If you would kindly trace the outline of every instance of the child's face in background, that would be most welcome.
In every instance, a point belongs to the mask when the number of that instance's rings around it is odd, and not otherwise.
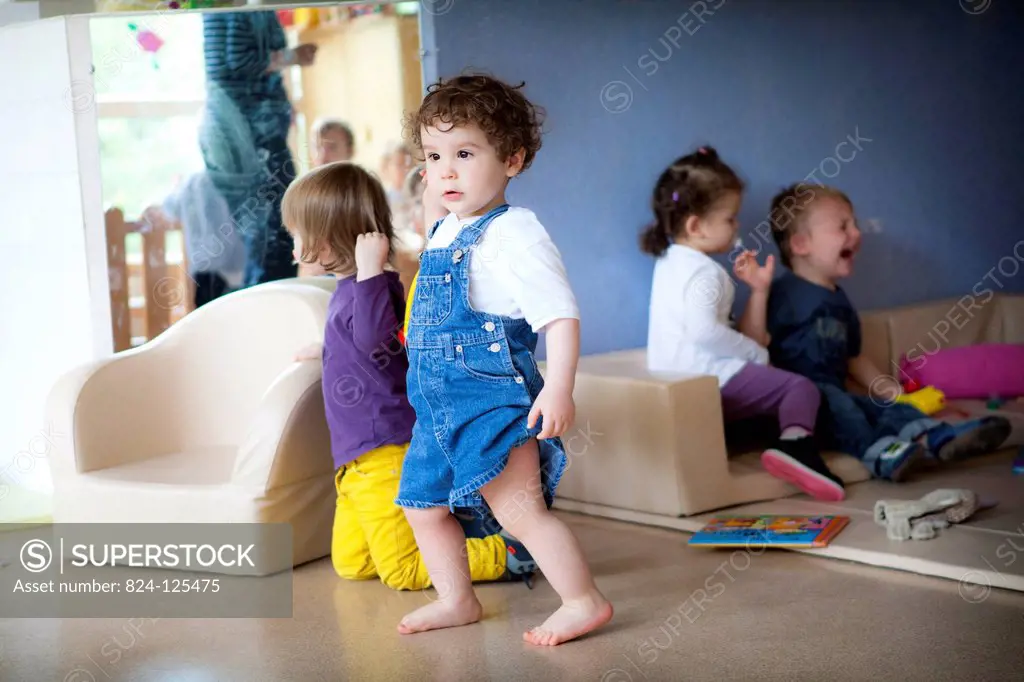
[[[412,156],[408,152],[402,151],[398,151],[386,157],[383,162],[381,170],[383,176],[384,184],[388,187],[395,189],[401,188],[408,173],[412,170],[414,163]]]
[[[522,153],[513,154],[508,160],[502,161],[482,130],[476,124],[442,130],[432,127],[423,128],[421,136],[427,174],[427,192],[438,193],[444,208],[462,218],[482,215],[503,203],[508,179],[515,176],[522,166]]]
[[[724,253],[729,251],[733,248],[738,232],[739,226],[737,218],[741,203],[741,196],[739,192],[731,191],[722,196],[699,220],[696,229],[696,234],[687,235],[687,242],[705,253]]]
[[[802,262],[801,266],[829,281],[834,281],[851,275],[853,271],[853,262],[861,242],[861,233],[856,223],[852,207],[840,198],[825,196],[816,200],[808,208],[800,231],[790,238],[794,257]]]
[[[352,157],[352,150],[346,135],[336,130],[330,129],[314,140],[312,165],[316,167],[339,161],[350,161]]]

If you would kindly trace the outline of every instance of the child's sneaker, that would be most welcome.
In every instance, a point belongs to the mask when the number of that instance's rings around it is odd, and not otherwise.
[[[499,534],[505,542],[507,550],[505,580],[513,581],[522,580],[530,590],[533,586],[533,577],[538,569],[535,561],[527,550],[525,546],[509,534],[506,530],[502,529]]]
[[[1012,428],[1010,422],[1003,417],[992,416],[954,424],[942,423],[926,433],[926,444],[929,451],[942,461],[956,461],[996,451],[1009,436]]]
[[[812,437],[803,437],[798,439],[780,440],[772,447],[762,453],[761,461],[766,470],[775,477],[793,484],[809,495],[819,500],[840,501],[846,497],[842,480],[830,471],[822,458]]]
[[[873,463],[872,472],[877,478],[885,479],[895,482],[899,482],[903,480],[918,461],[922,459],[926,453],[925,449],[921,444],[916,442],[894,440],[885,448]]]
[[[500,532],[501,527],[487,507],[475,508],[466,508],[456,507],[453,514],[461,526],[467,538],[485,538]]]

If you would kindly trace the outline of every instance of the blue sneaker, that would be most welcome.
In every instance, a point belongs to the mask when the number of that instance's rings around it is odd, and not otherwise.
[[[876,477],[896,482],[902,481],[913,467],[913,465],[925,456],[926,450],[920,443],[894,440],[882,452],[873,465],[873,472]]]
[[[506,531],[503,528],[499,534],[505,542],[507,551],[505,579],[511,581],[522,580],[530,590],[533,586],[533,577],[538,569],[535,561],[524,545],[517,540]]]
[[[488,508],[456,508],[453,514],[461,525],[467,538],[485,538],[497,534],[502,538],[506,546],[506,570],[501,580],[525,582],[528,588],[532,589],[533,576],[537,569],[536,563],[524,545],[502,528]]]
[[[928,450],[938,459],[945,462],[962,460],[996,451],[1010,435],[1011,423],[1003,417],[991,416],[953,424],[942,423],[927,432],[926,439]]]

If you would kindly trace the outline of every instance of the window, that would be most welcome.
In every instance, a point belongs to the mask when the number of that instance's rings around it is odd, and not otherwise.
[[[163,13],[159,14],[98,17],[90,22],[101,157],[101,175],[105,208],[119,207],[129,220],[138,218],[147,206],[161,203],[181,179],[203,167],[198,145],[197,130],[205,93],[202,29],[202,15],[197,13]]]

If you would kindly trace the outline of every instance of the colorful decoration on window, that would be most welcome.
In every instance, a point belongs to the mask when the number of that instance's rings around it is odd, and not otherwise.
[[[384,5],[378,4],[366,4],[362,5],[348,6],[349,18],[355,18],[361,16],[375,14],[384,14],[388,8]]]
[[[283,28],[288,28],[293,26],[295,22],[295,10],[287,9],[280,10],[277,10],[277,17]]]
[[[127,28],[135,34],[136,41],[140,48],[151,55],[151,59],[154,69],[159,69],[159,65],[156,55],[165,42],[155,33],[147,29],[140,29],[133,23],[129,23]]]
[[[97,0],[97,11],[102,13],[125,12],[157,12],[165,10],[176,10],[203,9],[223,7],[234,7],[236,3],[232,0]]]

